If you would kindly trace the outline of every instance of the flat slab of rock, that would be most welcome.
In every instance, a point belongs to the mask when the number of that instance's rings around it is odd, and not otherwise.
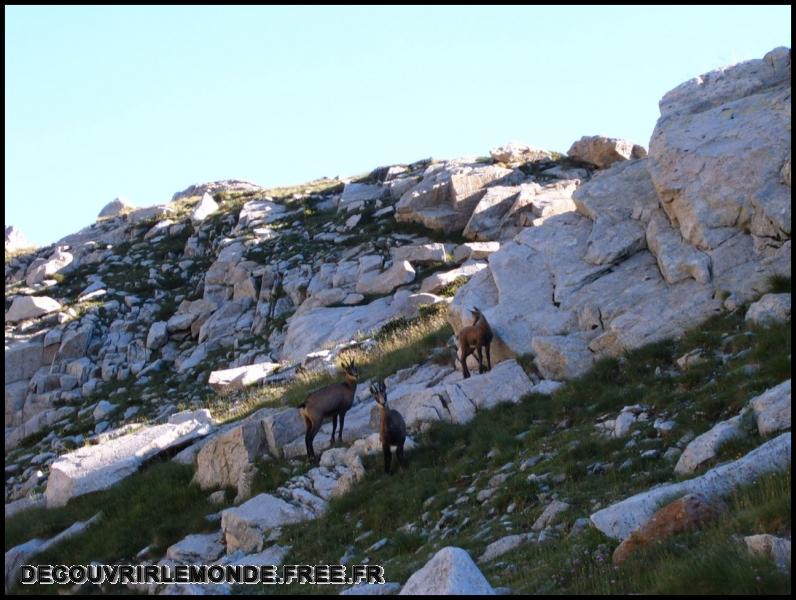
[[[478,562],[483,563],[488,562],[520,546],[533,539],[533,534],[517,534],[504,537],[488,545],[483,554],[478,558]]]
[[[445,246],[441,243],[432,243],[428,244],[403,246],[391,249],[391,254],[395,262],[406,261],[415,264],[425,264],[446,262],[447,256]]]
[[[208,383],[215,391],[221,393],[244,389],[245,387],[259,383],[265,379],[280,367],[279,363],[267,362],[211,372]]]
[[[686,481],[662,485],[638,494],[603,509],[591,515],[591,521],[598,529],[610,537],[622,540],[649,521],[661,505],[678,497],[690,493],[700,494],[710,501],[718,497],[724,497],[740,486],[750,484],[762,475],[788,469],[791,463],[791,433],[787,432],[767,442],[738,460],[724,464],[708,471],[703,475]]]
[[[208,534],[197,534],[189,535],[180,541],[168,548],[166,552],[166,558],[185,564],[192,563],[200,563],[207,564],[219,558],[224,551],[220,533],[212,533]]]
[[[212,426],[208,411],[202,410],[191,413],[174,415],[168,424],[145,427],[131,434],[122,436],[97,445],[84,447],[63,455],[52,464],[45,494],[48,508],[63,506],[73,497],[108,488],[137,471],[144,461],[166,450],[186,443],[209,432]]]
[[[483,575],[466,551],[457,547],[445,547],[437,552],[422,568],[411,575],[401,590],[400,595],[495,595],[495,591]]]
[[[723,445],[732,440],[745,436],[741,423],[741,416],[737,416],[730,419],[716,424],[708,431],[692,440],[684,450],[675,467],[675,473],[682,475],[692,474],[707,462],[715,458]]]
[[[58,301],[46,296],[17,296],[14,300],[10,309],[5,315],[5,322],[15,322],[34,318],[57,311],[61,309],[61,305]]]

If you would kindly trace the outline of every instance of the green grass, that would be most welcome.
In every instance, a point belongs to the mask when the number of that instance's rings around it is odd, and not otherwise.
[[[353,563],[366,559],[385,567],[387,581],[403,581],[441,547],[455,544],[477,558],[491,541],[508,534],[528,531],[554,495],[572,505],[565,518],[566,523],[660,483],[674,480],[672,462],[639,457],[643,449],[666,450],[687,430],[699,435],[719,420],[734,416],[752,396],[790,377],[790,325],[748,329],[741,310],[713,318],[676,341],[663,341],[597,363],[591,371],[550,396],[529,395],[518,402],[480,413],[466,426],[437,423],[418,436],[419,448],[409,454],[409,468],[391,476],[384,475],[380,455],[365,459],[366,476],[349,494],[332,500],[322,519],[285,527],[279,543],[292,546],[285,563],[335,563],[353,546]],[[790,590],[790,576],[778,573],[768,561],[751,557],[731,537],[765,532],[783,536],[790,533],[790,473],[768,477],[727,499],[731,509],[716,524],[699,532],[680,535],[640,554],[617,570],[609,564],[616,542],[593,530],[540,545],[525,545],[482,567],[491,584],[524,593],[782,593]],[[189,484],[192,469],[160,462],[109,491],[82,497],[55,511],[32,511],[6,521],[6,548],[37,535],[49,536],[102,510],[107,514],[102,526],[37,558],[36,563],[125,560],[153,542],[161,551],[188,533],[213,529],[202,516],[214,510],[206,504],[206,494]],[[386,329],[376,350],[356,353],[363,378],[382,377],[415,363],[444,346],[451,333],[440,308],[424,310],[419,320]],[[615,416],[623,406],[638,402],[650,406],[651,420],[637,425],[634,448],[624,439],[607,438],[596,432],[595,421],[601,415]],[[285,461],[270,460],[259,463],[254,492],[273,490],[305,467]],[[267,400],[288,404],[300,402],[308,390],[334,378],[307,375]],[[706,351],[709,360],[683,373],[672,371],[675,358],[697,347]],[[514,463],[509,476],[487,501],[476,500],[476,494],[508,462]],[[731,460],[761,442],[752,431],[748,439],[724,446],[720,460]],[[335,593],[337,588],[295,586],[277,589],[240,589],[244,593]],[[651,421],[662,413],[679,424],[672,439],[659,438]],[[545,458],[525,472],[516,468],[523,460],[539,455]],[[366,548],[385,536],[390,541],[382,550],[366,553]],[[432,528],[451,508],[456,510],[440,531]],[[759,363],[759,369],[747,375],[738,370],[748,363]],[[595,461],[606,465],[601,474],[588,473]],[[266,399],[255,396],[248,407],[252,410]],[[713,353],[726,353],[725,361]]]
[[[33,509],[6,520],[5,543],[6,549],[35,537],[51,537],[78,521],[85,521],[101,510],[103,514],[102,520],[83,535],[66,541],[35,557],[33,564],[87,564],[92,561],[111,563],[122,560],[133,563],[135,555],[150,544],[155,555],[162,555],[167,547],[175,543],[187,534],[214,530],[218,526],[205,520],[204,516],[220,509],[207,503],[208,494],[191,482],[193,471],[191,467],[169,462],[159,462],[129,477],[111,489],[78,497],[69,502],[65,507],[53,509]],[[20,591],[54,593],[52,586],[44,586],[39,589],[26,587]]]
[[[773,361],[742,381],[729,376],[736,363],[709,362],[701,371],[656,378],[655,367],[670,369],[676,358],[696,345],[705,345],[745,330],[741,311],[711,320],[679,341],[664,341],[641,348],[618,359],[603,359],[592,371],[550,397],[528,396],[515,406],[502,406],[478,415],[467,426],[436,424],[420,438],[421,447],[410,454],[410,469],[394,476],[383,475],[379,456],[366,461],[367,477],[347,495],[332,501],[323,519],[286,528],[280,541],[293,547],[285,563],[335,563],[353,545],[355,563],[365,558],[385,566],[387,581],[404,581],[438,549],[449,544],[466,548],[474,558],[482,553],[488,542],[509,533],[528,531],[549,501],[551,491],[572,505],[565,520],[588,516],[596,509],[673,479],[673,464],[661,459],[641,459],[640,451],[649,448],[664,450],[689,428],[699,435],[721,418],[732,417],[753,394],[790,377],[790,362]],[[752,558],[730,536],[765,532],[783,535],[790,531],[790,473],[770,477],[733,495],[727,516],[714,526],[697,533],[679,536],[626,564],[620,573],[609,562],[617,543],[594,530],[546,544],[521,547],[483,568],[490,583],[524,593],[723,593],[781,593],[789,590],[790,578],[777,572],[768,561]],[[639,402],[651,405],[653,414],[674,413],[679,427],[673,440],[658,438],[650,422],[638,424],[637,447],[627,448],[628,438],[612,439],[596,434],[594,422],[600,414],[616,414],[624,405]],[[473,484],[480,491],[503,464],[539,455],[548,456],[529,471],[513,473],[490,499],[481,503],[471,493],[461,505],[454,502]],[[745,335],[737,350],[750,349],[750,356],[770,352],[773,345],[786,357],[790,351],[789,327],[778,326]],[[423,513],[428,513],[427,524],[436,523],[450,506],[460,511],[447,525],[451,533],[444,539],[427,525],[424,531],[399,532],[408,523],[421,524]],[[745,441],[725,446],[722,458],[729,461],[763,441],[752,436]],[[278,591],[290,593],[335,593],[338,589],[296,586]],[[560,484],[528,482],[528,473],[564,477]],[[391,541],[381,551],[367,554],[364,549],[383,536]],[[589,475],[586,468],[598,460],[609,465],[602,474]],[[511,505],[510,532],[498,522]],[[483,526],[492,529],[488,539],[476,537]],[[272,589],[240,590],[244,592],[273,593]],[[372,532],[362,542],[355,539],[365,532]],[[631,469],[618,468],[629,459]],[[566,419],[569,426],[556,427]]]

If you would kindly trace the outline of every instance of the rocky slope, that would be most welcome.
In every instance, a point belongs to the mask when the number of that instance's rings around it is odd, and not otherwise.
[[[142,553],[151,560],[281,561],[289,545],[280,537],[283,526],[321,518],[372,477],[377,412],[365,381],[346,420],[345,446],[325,452],[318,467],[304,467],[303,425],[293,406],[307,388],[332,379],[341,352],[360,358],[365,378],[386,377],[390,405],[401,412],[420,447],[439,422],[471,428],[502,403],[520,410],[522,397],[563,397],[566,382],[644,345],[680,337],[710,317],[736,314],[769,290],[772,279],[790,278],[790,50],[777,48],[763,58],[702,75],[665,94],[649,151],[626,141],[595,136],[576,141],[566,156],[514,143],[493,150],[489,158],[418,162],[379,168],[360,178],[316,181],[296,188],[265,189],[245,181],[222,181],[188,187],[166,204],[140,209],[119,198],[103,208],[95,224],[50,246],[24,254],[6,254],[6,517],[67,509],[124,485],[165,455],[187,466],[201,490],[234,489],[234,494],[211,495],[221,509],[215,531]],[[623,541],[645,530],[663,499],[689,493],[710,503],[770,471],[790,468],[790,385],[761,378],[773,391],[720,423],[698,423],[702,436],[679,443],[676,473],[688,477],[711,463],[724,442],[742,437],[739,423],[753,413],[761,446],[746,457],[647,496],[642,490],[623,504],[590,514],[594,530]],[[462,380],[452,335],[468,323],[472,306],[481,308],[494,330],[493,371]],[[493,542],[515,549],[527,539],[558,536],[557,520],[571,505],[549,495],[530,532]],[[631,402],[613,418],[601,418],[598,427],[616,440],[653,415],[643,402]],[[790,319],[790,294],[767,295],[749,310],[749,322],[761,327]],[[489,473],[489,485],[476,492],[481,503],[503,488],[517,465]],[[8,548],[5,575],[32,555],[31,546]],[[447,551],[431,571],[468,568],[460,553]],[[711,360],[702,348],[688,348],[679,370]],[[655,435],[666,437],[666,412],[655,416]],[[437,524],[444,533],[456,509],[452,504]],[[316,438],[316,449],[328,447],[330,424]],[[716,491],[711,482],[719,478],[734,484]],[[418,574],[406,586],[423,590]],[[669,465],[648,483],[661,483]]]

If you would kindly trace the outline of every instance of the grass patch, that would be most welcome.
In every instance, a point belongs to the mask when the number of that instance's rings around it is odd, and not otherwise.
[[[205,515],[219,510],[206,502],[207,493],[200,490],[198,485],[191,483],[193,468],[168,461],[159,463],[129,477],[111,489],[74,498],[65,507],[54,509],[33,509],[6,520],[5,545],[6,549],[35,537],[48,538],[62,531],[77,521],[84,521],[100,511],[104,514],[101,521],[79,537],[68,540],[35,557],[30,564],[87,564],[93,561],[112,563],[123,560],[133,564],[135,555],[145,547],[152,545],[154,554],[162,555],[167,547],[175,543],[187,534],[214,530],[218,526],[204,519]],[[54,591],[52,586],[26,586],[17,590],[32,593]]]

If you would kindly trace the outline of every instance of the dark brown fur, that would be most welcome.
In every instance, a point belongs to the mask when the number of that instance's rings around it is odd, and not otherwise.
[[[491,369],[491,363],[490,346],[493,338],[493,334],[491,329],[483,314],[478,308],[471,309],[474,319],[473,325],[462,328],[458,334],[458,338],[460,350],[460,359],[464,378],[469,378],[470,374],[466,362],[468,356],[474,353],[479,363],[479,374]],[[487,366],[485,369],[483,362],[482,347],[486,352]]]
[[[318,461],[313,448],[313,441],[327,416],[333,418],[333,428],[331,440],[333,446],[339,416],[340,425],[338,441],[342,443],[342,437],[345,415],[353,403],[358,377],[358,369],[352,361],[343,365],[345,380],[339,383],[332,384],[311,392],[299,407],[300,414],[304,420],[306,429],[305,440],[308,458],[314,462]]]
[[[400,468],[406,468],[407,464],[404,455],[404,445],[406,437],[406,427],[404,419],[398,411],[387,408],[386,386],[383,382],[371,384],[370,390],[380,408],[381,413],[380,436],[384,457],[385,473],[391,474],[391,446],[396,446],[396,455]]]

